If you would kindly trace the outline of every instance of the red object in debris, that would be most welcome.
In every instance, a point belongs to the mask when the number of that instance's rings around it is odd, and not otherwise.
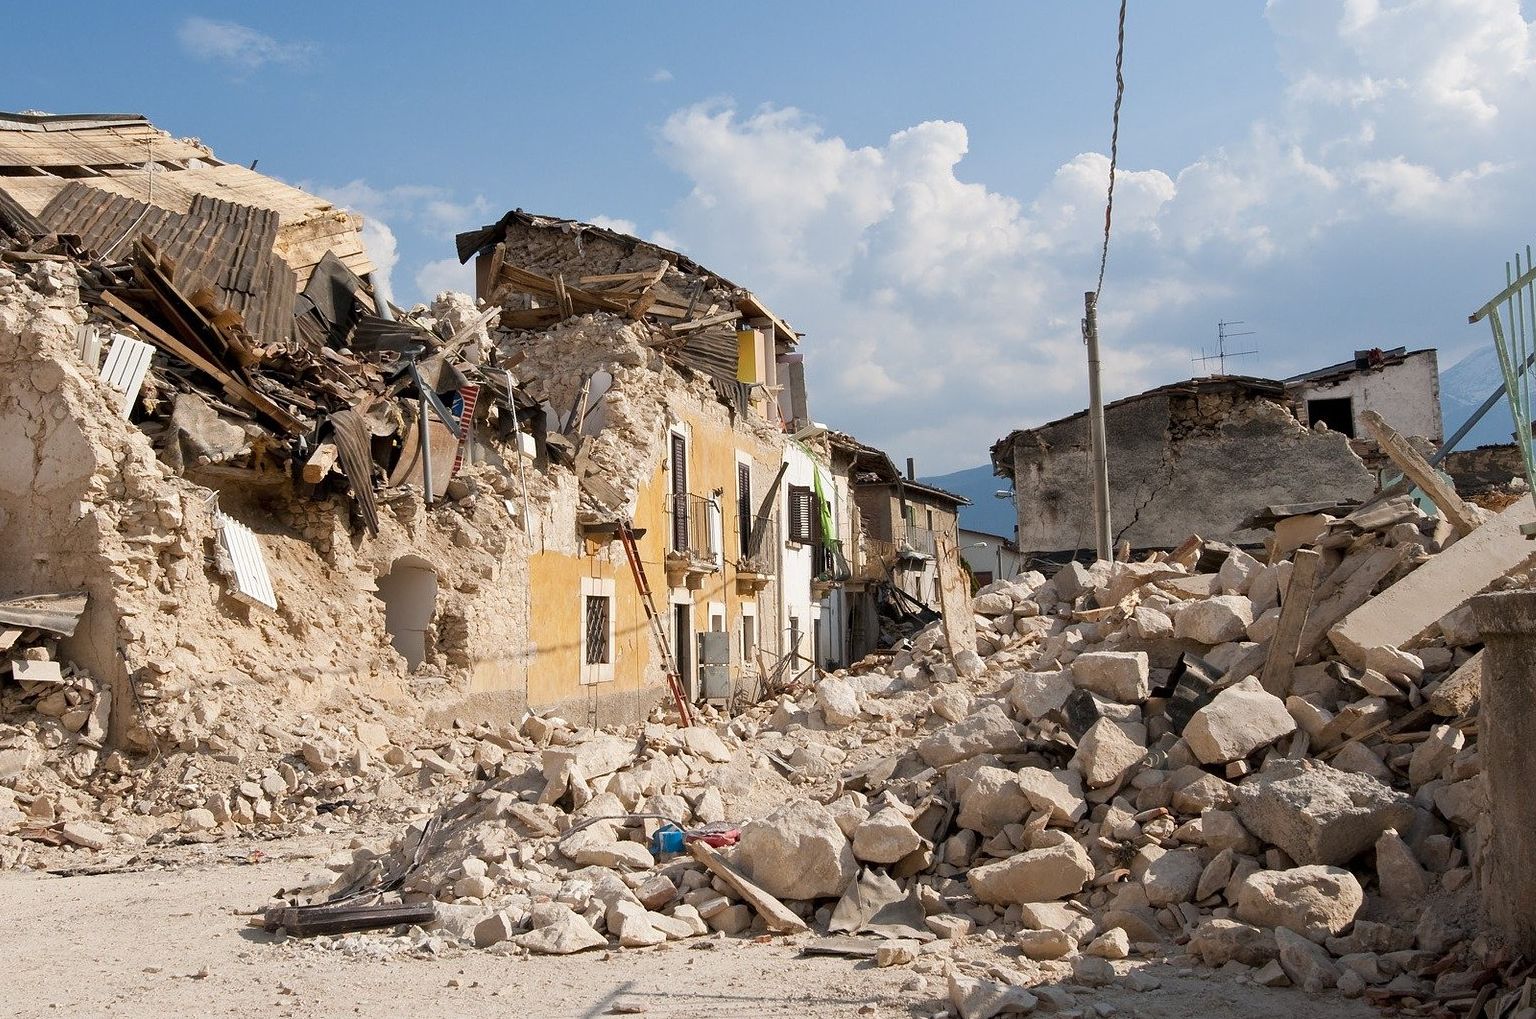
[[[730,828],[722,830],[688,834],[686,838],[689,842],[698,841],[715,848],[720,848],[734,845],[740,840],[741,832],[739,828]]]

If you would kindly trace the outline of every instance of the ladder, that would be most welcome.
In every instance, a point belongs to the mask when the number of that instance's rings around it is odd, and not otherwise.
[[[693,720],[686,696],[683,690],[674,657],[652,595],[635,542],[632,524],[626,519],[619,523],[618,534],[645,610],[652,635],[658,649],[669,689],[675,701],[682,725],[686,727],[692,726]]]

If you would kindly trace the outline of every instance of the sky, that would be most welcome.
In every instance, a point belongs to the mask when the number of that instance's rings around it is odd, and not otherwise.
[[[1087,399],[1081,301],[1096,279],[1107,181],[1117,4],[1110,0],[934,4],[781,2],[770,5],[456,3],[127,5],[83,1],[14,9],[0,109],[143,113],[163,128],[362,213],[373,258],[387,268],[397,304],[473,285],[454,257],[453,236],[515,208],[612,225],[679,249],[756,293],[803,334],[813,417],[937,474],[983,463],[998,437],[1080,410]],[[1532,4],[1509,0],[1130,0],[1114,226],[1099,314],[1107,399],[1215,370],[1193,359],[1215,350],[1218,320],[1244,322],[1228,373],[1280,377],[1346,359],[1365,346],[1439,347],[1442,369],[1490,342],[1465,317],[1504,284],[1504,261],[1533,240],[1536,101]]]

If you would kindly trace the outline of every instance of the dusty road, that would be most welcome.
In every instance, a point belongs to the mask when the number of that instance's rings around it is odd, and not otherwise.
[[[913,971],[839,959],[801,957],[791,944],[760,945],[741,939],[687,941],[644,951],[593,952],[564,958],[516,957],[452,949],[437,957],[352,955],[293,940],[282,942],[252,928],[239,913],[259,907],[276,888],[296,884],[333,847],[319,844],[261,843],[271,860],[254,866],[236,861],[249,846],[225,843],[184,852],[174,867],[66,877],[15,872],[0,874],[0,1017],[155,1016],[387,1017],[407,1014],[418,1019],[482,1016],[594,1017],[617,1013],[614,1006],[640,1005],[646,1017],[906,1017],[935,1014],[948,1007],[943,977],[929,976],[927,990],[903,990]],[[1111,1015],[1174,1019],[1214,1016],[1277,1019],[1363,1019],[1377,1014],[1372,1008],[1336,997],[1258,988],[1206,973],[1188,976],[1163,966],[1152,970],[1162,987],[1139,994],[1118,988],[1077,994],[1078,1008],[1109,1004]]]

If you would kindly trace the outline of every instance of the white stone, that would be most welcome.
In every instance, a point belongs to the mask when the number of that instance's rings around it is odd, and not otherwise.
[[[1071,675],[1076,686],[1123,703],[1135,703],[1145,700],[1149,695],[1149,661],[1146,652],[1105,652],[1085,652],[1074,659],[1071,666]]]
[[[1146,754],[1145,748],[1131,739],[1120,725],[1108,718],[1101,718],[1084,734],[1070,763],[1082,776],[1087,788],[1100,788],[1118,783],[1142,762]]]
[[[1251,601],[1243,595],[1220,595],[1188,604],[1179,612],[1175,620],[1175,636],[1211,646],[1242,639],[1253,620],[1253,609]]]
[[[1245,923],[1288,929],[1319,943],[1330,936],[1341,934],[1354,920],[1364,901],[1363,890],[1352,873],[1340,867],[1313,865],[1281,871],[1261,871],[1249,876],[1243,884],[1236,911],[1237,918]]]
[[[764,818],[750,822],[743,827],[735,861],[752,881],[780,899],[805,900],[840,896],[858,872],[851,844],[838,825],[835,817],[822,805],[808,800],[795,800],[783,805]]]
[[[855,830],[852,841],[853,854],[857,859],[876,864],[892,864],[920,848],[924,841],[912,827],[906,816],[894,806],[886,806],[871,816]]]
[[[1196,711],[1183,731],[1183,737],[1196,757],[1204,764],[1216,764],[1240,760],[1296,730],[1296,723],[1280,699],[1264,690],[1255,677],[1249,677],[1218,693],[1211,703]]]

